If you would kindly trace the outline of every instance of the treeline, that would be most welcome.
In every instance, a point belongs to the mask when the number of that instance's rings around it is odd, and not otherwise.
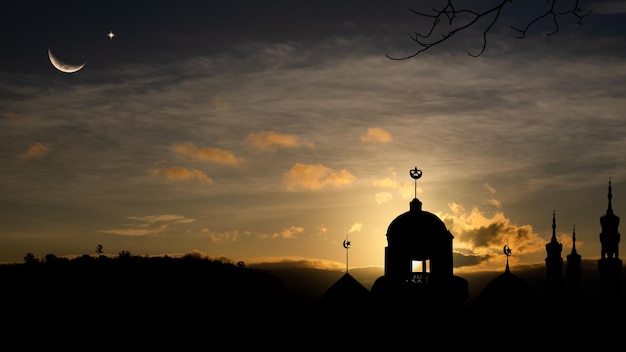
[[[223,329],[243,324],[265,326],[263,320],[271,317],[285,321],[293,320],[296,315],[304,314],[312,306],[298,295],[288,289],[282,279],[270,272],[246,267],[242,262],[235,264],[191,254],[176,258],[166,256],[160,257],[133,256],[128,252],[122,252],[114,259],[103,255],[92,256],[86,255],[72,259],[46,255],[42,261],[27,254],[24,263],[0,265],[1,299],[13,308],[5,318],[20,325],[32,326],[33,321],[51,321],[80,330],[90,326],[95,329],[102,329],[112,321],[119,328],[127,329],[137,325],[144,329],[161,329],[167,327],[169,332],[194,331],[199,328],[206,329]]]

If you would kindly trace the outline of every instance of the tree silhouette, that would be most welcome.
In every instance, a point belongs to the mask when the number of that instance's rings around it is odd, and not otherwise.
[[[499,0],[499,3],[481,11],[466,8],[456,9],[455,0],[447,0],[446,5],[440,9],[433,8],[431,13],[427,13],[410,8],[409,11],[432,22],[425,32],[417,32],[410,38],[418,45],[418,49],[410,55],[400,57],[386,56],[394,60],[406,60],[445,42],[457,34],[473,27],[483,25],[482,31],[483,43],[481,49],[475,54],[468,52],[469,56],[478,57],[484,53],[487,43],[487,34],[500,19],[500,15],[505,7],[511,4],[514,0]],[[592,13],[589,11],[584,13],[579,6],[579,0],[571,0],[567,9],[561,11],[557,9],[557,0],[546,0],[540,9],[540,13],[529,20],[524,28],[510,27],[520,35],[516,38],[521,39],[525,37],[528,30],[542,20],[547,19],[551,20],[553,24],[553,30],[545,34],[552,35],[559,31],[559,17],[568,15],[576,18],[576,23],[582,25],[583,19]]]
[[[47,263],[53,263],[57,261],[58,259],[58,258],[55,254],[49,253],[44,258],[44,262]]]
[[[24,263],[26,264],[30,264],[39,263],[39,259],[32,253],[28,252],[24,257]]]
[[[96,250],[95,250],[99,257],[102,256],[103,250],[103,246],[100,244],[99,244],[96,246]]]

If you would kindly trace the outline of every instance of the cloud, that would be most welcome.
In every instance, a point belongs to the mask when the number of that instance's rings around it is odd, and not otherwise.
[[[486,265],[495,260],[501,260],[503,246],[508,244],[513,250],[517,256],[545,251],[545,240],[535,233],[531,225],[516,225],[500,211],[495,212],[492,216],[488,216],[475,207],[469,212],[461,205],[457,203],[448,203],[451,213],[438,213],[437,215],[446,225],[455,238],[454,245],[456,251],[471,256],[483,257],[480,265]]]
[[[284,183],[288,190],[294,190],[300,188],[311,190],[315,190],[320,189],[326,186],[330,186],[339,187],[351,184],[356,178],[356,177],[346,170],[335,171],[327,167],[320,164],[315,165],[296,163],[284,176]]]
[[[19,154],[19,159],[29,160],[43,157],[44,156],[50,151],[50,148],[40,143],[33,143],[32,145],[28,147],[25,151]]]
[[[333,270],[340,271],[345,269],[345,263],[322,259],[308,258],[293,256],[284,256],[280,257],[263,257],[245,258],[246,265],[260,269],[269,270],[285,268],[310,268],[326,270]]]
[[[114,235],[125,236],[137,237],[155,235],[164,231],[168,228],[168,224],[163,224],[158,227],[153,229],[139,228],[129,228],[117,229],[101,230],[97,232],[103,233],[116,234]]]
[[[164,231],[172,224],[182,224],[194,222],[197,220],[196,219],[174,214],[162,214],[164,215],[146,216],[129,216],[124,218],[134,222],[130,224],[126,224],[124,228],[101,230],[97,232],[113,234],[121,236],[132,236],[132,237],[156,235]],[[156,226],[157,223],[161,223],[160,225]]]
[[[415,181],[406,181],[402,183],[398,182],[391,178],[387,177],[387,178],[380,179],[372,181],[372,186],[377,187],[386,188],[397,189],[400,194],[402,199],[409,199],[414,197],[416,192],[415,185]],[[380,203],[384,200],[390,197],[391,195],[390,193],[385,194],[385,193],[376,193],[377,203]],[[419,186],[417,189],[417,193],[422,193],[422,190]]]
[[[275,131],[262,131],[260,132],[251,132],[246,138],[247,141],[262,149],[275,150],[278,148],[294,148],[304,146],[309,147],[313,147],[312,143],[300,140],[298,137],[292,135],[280,134]]]
[[[416,193],[420,195],[423,191],[421,187],[416,188],[415,183],[416,182],[409,181],[405,181],[399,188],[400,193],[402,198],[405,199],[410,199],[415,197]]]
[[[297,238],[297,235],[303,233],[305,228],[297,226],[292,226],[289,228],[283,229],[282,231],[275,233],[272,234],[271,238],[276,238],[293,239]]]
[[[212,184],[214,180],[203,172],[197,169],[187,169],[180,167],[155,168],[150,169],[150,173],[155,176],[165,176],[168,180],[177,181],[183,181],[196,180],[202,183]]]
[[[381,179],[372,181],[372,185],[377,187],[388,188],[398,188],[400,184],[397,181],[390,178],[383,178],[385,179]]]
[[[377,204],[381,204],[389,202],[392,200],[393,200],[393,196],[391,193],[387,192],[376,192],[374,196]]]
[[[347,230],[348,233],[359,232],[362,230],[363,224],[364,223],[360,223],[356,222],[358,223],[354,223],[348,231]]]
[[[374,127],[375,128],[368,128],[367,133],[360,138],[362,142],[379,142],[384,143],[391,142],[392,138],[389,132],[383,129]]]
[[[185,223],[190,223],[196,221],[196,219],[190,218],[186,218],[185,216],[172,214],[165,214],[163,215],[151,216],[133,217],[135,216],[125,217],[128,219],[136,221],[143,222],[151,224],[157,222]]]
[[[243,158],[235,156],[233,153],[216,148],[203,147],[199,148],[190,143],[186,143],[182,144],[175,144],[171,149],[178,155],[199,161],[204,161],[213,162],[218,164],[231,165],[239,165],[247,161]]]
[[[487,199],[487,203],[492,205],[499,209],[499,208],[503,207],[502,206],[501,202],[496,199],[491,198],[493,199]],[[485,183],[484,186],[491,195],[493,195],[497,193],[495,188],[492,187],[489,183]]]
[[[501,208],[502,206],[501,202],[495,199],[490,199],[486,201],[488,202],[488,203],[496,207],[497,208]]]
[[[218,244],[229,242],[233,242],[238,240],[243,236],[238,230],[228,231],[221,233],[215,233],[211,231],[207,228],[203,228],[202,231],[203,233],[207,233],[209,238],[213,243]],[[244,235],[249,235],[249,232],[244,232]]]
[[[213,232],[207,228],[203,228],[201,231],[207,234],[211,241],[216,244],[222,244],[220,243],[239,241],[243,236],[249,237],[253,235],[251,231],[243,231],[235,230],[218,233]],[[300,226],[291,226],[280,231],[269,234],[258,234],[254,236],[259,239],[294,239],[298,237],[298,235],[304,233],[304,228]]]

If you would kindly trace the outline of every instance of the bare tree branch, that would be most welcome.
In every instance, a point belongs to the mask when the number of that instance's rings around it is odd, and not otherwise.
[[[432,22],[428,30],[424,34],[415,32],[415,36],[409,37],[420,46],[415,52],[409,55],[401,57],[395,57],[386,55],[389,59],[396,60],[404,60],[412,58],[425,51],[446,41],[455,35],[473,26],[477,25],[478,21],[485,18],[487,24],[482,32],[483,42],[481,48],[477,54],[468,53],[471,57],[477,57],[483,54],[486,48],[487,42],[487,34],[499,20],[501,13],[505,6],[511,4],[514,0],[503,0],[499,3],[481,12],[477,12],[470,9],[456,9],[454,5],[454,0],[448,0],[446,5],[441,10],[433,8],[431,13],[425,13],[412,9],[408,9],[413,13],[424,18],[430,19]],[[546,10],[536,17],[530,20],[524,28],[517,28],[511,25],[511,28],[519,33],[518,39],[524,38],[531,27],[541,20],[547,18],[551,18],[554,25],[554,30],[545,34],[552,35],[559,31],[559,16],[571,15],[577,19],[576,23],[582,25],[583,19],[592,13],[590,11],[583,13],[579,6],[579,0],[571,0],[573,4],[571,9],[563,12],[557,12],[556,8],[557,0],[546,0]],[[440,37],[436,35],[445,26],[451,28]],[[465,18],[467,22],[459,22]],[[443,20],[448,24],[442,24]]]

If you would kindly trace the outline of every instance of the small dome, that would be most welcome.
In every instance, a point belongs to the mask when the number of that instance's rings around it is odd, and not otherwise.
[[[541,301],[537,292],[531,285],[519,277],[508,271],[499,275],[487,284],[484,289],[480,292],[471,306],[471,315],[477,319],[485,319],[498,316],[514,314],[520,317],[531,317],[536,316],[541,313],[542,306]]]

